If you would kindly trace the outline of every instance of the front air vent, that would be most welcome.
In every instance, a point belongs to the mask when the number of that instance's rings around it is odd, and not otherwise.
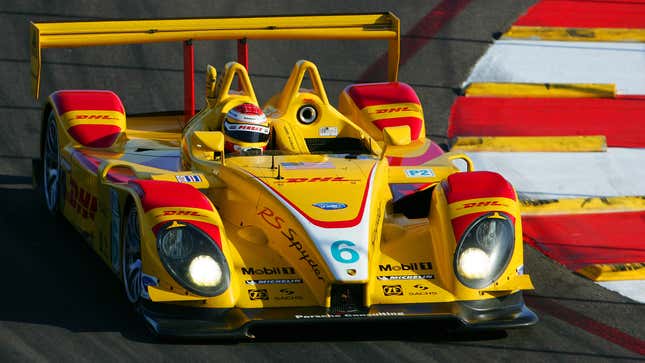
[[[366,287],[364,284],[337,284],[332,285],[331,294],[331,304],[329,313],[333,314],[360,313],[365,312],[364,299]]]
[[[393,203],[393,213],[400,213],[404,214],[406,218],[412,219],[419,218],[427,218],[430,210],[430,204],[434,187],[431,187],[424,190],[414,192],[406,196],[401,198]],[[413,183],[410,187],[414,188]]]

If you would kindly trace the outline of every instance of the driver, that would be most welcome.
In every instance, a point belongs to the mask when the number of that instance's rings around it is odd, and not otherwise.
[[[231,109],[225,116],[223,124],[223,132],[225,136],[225,149],[226,153],[245,155],[261,155],[267,146],[270,134],[270,125],[263,111],[256,105],[249,103],[245,103]]]

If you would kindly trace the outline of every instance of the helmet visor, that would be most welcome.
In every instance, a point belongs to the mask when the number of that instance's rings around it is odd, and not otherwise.
[[[225,120],[224,125],[225,134],[233,139],[248,143],[252,143],[267,142],[270,134],[270,127],[261,125],[251,124],[232,123]]]

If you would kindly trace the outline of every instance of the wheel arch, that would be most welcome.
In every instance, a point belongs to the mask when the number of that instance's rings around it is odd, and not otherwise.
[[[46,128],[49,117],[49,116],[53,110],[53,108],[52,104],[48,101],[43,108],[43,110],[41,116],[41,126],[40,137],[39,154],[41,158],[43,158],[42,157],[45,141]]]
[[[184,224],[188,223],[197,228],[210,237],[217,244],[227,261],[231,261],[229,250],[230,246],[225,241],[224,227],[218,212],[208,198],[197,189],[188,183],[183,183],[155,180],[134,179],[126,184],[114,184],[126,194],[122,200],[122,220],[119,269],[123,269],[123,254],[125,226],[128,208],[135,207],[138,211],[142,269],[143,275],[150,281],[157,281],[159,285],[155,285],[157,288],[182,297],[181,299],[189,299],[189,291],[175,280],[166,269],[160,258],[157,245],[157,237],[164,227],[175,222]]]

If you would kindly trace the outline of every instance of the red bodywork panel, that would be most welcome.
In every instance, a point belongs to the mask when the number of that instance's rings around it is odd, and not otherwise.
[[[63,118],[66,113],[72,111],[113,111],[125,115],[123,104],[117,95],[111,91],[99,90],[63,90],[55,92],[51,95],[51,100],[58,115]],[[84,146],[99,148],[104,148],[112,146],[117,140],[125,128],[124,121],[117,118],[109,118],[110,122],[105,121],[101,118],[87,119],[89,123],[73,125],[67,129],[71,137]]]
[[[129,182],[140,195],[142,207],[145,213],[156,208],[193,208],[206,210],[210,211],[214,210],[210,202],[204,194],[189,184],[154,180],[134,180]],[[211,237],[220,248],[222,246],[220,230],[218,226],[213,224],[194,220],[181,220],[182,214],[171,214],[177,216],[177,222],[192,224]],[[166,222],[157,224],[153,228],[153,232],[157,235],[160,229]]]
[[[407,84],[400,82],[387,82],[385,83],[359,84],[349,86],[344,90],[351,98],[358,108],[362,110],[366,107],[384,105],[394,105],[398,103],[414,103],[420,105],[420,101],[414,90]],[[423,125],[423,119],[415,117],[395,117],[391,118],[382,118],[373,122],[380,130],[385,127],[406,125],[410,127],[411,135],[411,140],[417,140],[420,136]]]
[[[114,92],[105,90],[62,90],[55,92],[50,96],[59,115],[62,115],[68,111],[85,110],[97,110],[116,111],[125,114],[122,102]]]
[[[464,172],[451,174],[442,185],[446,194],[448,204],[464,200],[480,198],[501,197],[516,200],[516,195],[514,189],[509,182],[498,173],[486,171],[475,171],[473,172]]]
[[[474,171],[451,174],[441,185],[445,192],[448,204],[470,199],[485,198],[505,198],[517,200],[515,191],[511,184],[499,174],[493,172],[483,171]],[[465,231],[475,220],[488,212],[478,212],[464,215],[451,220],[456,241],[458,242]],[[513,216],[510,216],[513,224],[515,223]]]
[[[438,145],[433,142],[430,142],[427,149],[421,155],[408,157],[387,156],[388,160],[390,166],[419,166],[424,164],[442,155],[443,151]]]
[[[74,139],[83,145],[88,147],[101,148],[109,147],[114,144],[120,135],[122,130],[119,126],[111,125],[103,125],[97,124],[95,125],[78,125],[70,127],[67,131]]]
[[[141,201],[144,213],[156,208],[168,207],[183,208],[181,207],[202,209],[210,211],[213,211],[213,207],[207,197],[194,187],[188,184],[154,180],[136,180],[129,183],[136,185],[141,193]]]

